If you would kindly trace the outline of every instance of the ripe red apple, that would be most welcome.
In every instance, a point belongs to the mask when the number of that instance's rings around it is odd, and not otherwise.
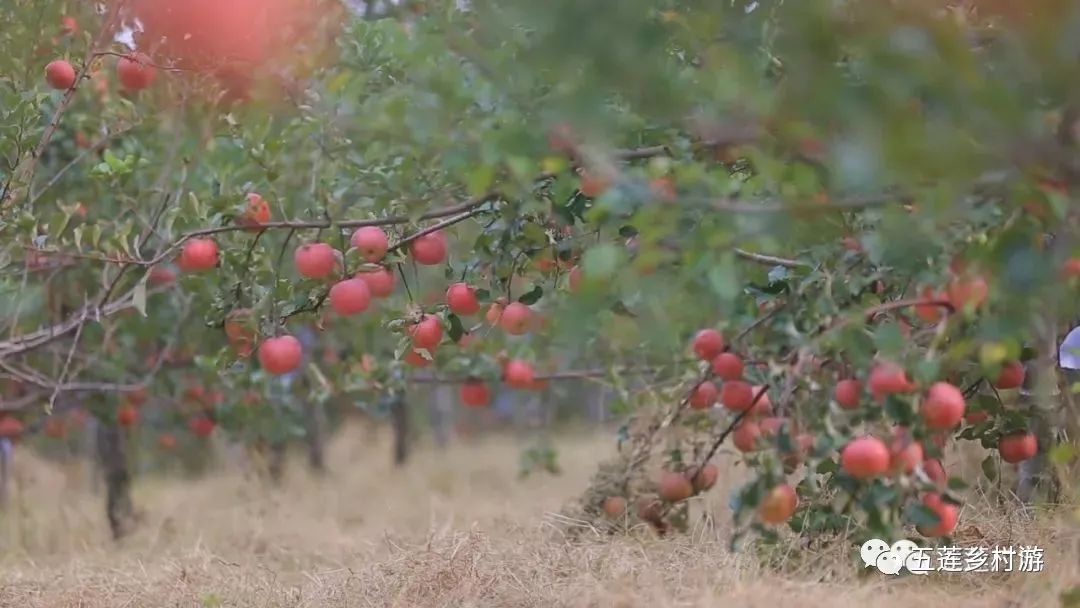
[[[702,410],[710,408],[715,404],[718,394],[718,390],[712,382],[705,381],[695,387],[691,393],[688,402],[692,409]]]
[[[751,416],[761,417],[770,415],[772,412],[772,404],[766,387],[759,385],[752,386],[753,395],[756,397],[761,394],[750,413]]]
[[[286,374],[298,368],[302,357],[302,345],[296,338],[290,335],[279,336],[281,337],[269,338],[263,341],[258,350],[258,357],[261,367],[273,375],[281,375]]]
[[[580,288],[583,277],[583,273],[579,266],[575,266],[568,272],[567,285],[570,292],[577,292]]]
[[[485,314],[485,319],[489,325],[493,326],[498,325],[503,313],[503,311],[506,305],[505,298],[499,298],[498,300],[492,303]]]
[[[171,451],[177,448],[177,442],[176,437],[168,433],[163,433],[158,438],[157,444],[160,449],[164,451]]]
[[[879,362],[872,368],[868,382],[870,391],[874,399],[879,401],[888,395],[912,392],[916,387],[908,378],[905,372],[900,366],[890,362]]]
[[[927,537],[937,537],[946,536],[954,530],[958,521],[959,509],[956,505],[945,502],[939,494],[933,493],[929,493],[923,497],[923,504],[936,514],[940,522],[931,528],[920,526],[916,527],[920,534]]]
[[[422,368],[430,365],[431,361],[415,350],[410,349],[405,355],[404,358],[405,363],[413,367]],[[429,354],[435,354],[429,350]]]
[[[338,315],[349,316],[364,312],[369,307],[371,296],[367,283],[361,279],[353,278],[338,282],[329,290],[329,300],[332,308]]]
[[[890,447],[890,468],[893,472],[907,474],[912,473],[916,467],[924,461],[924,452],[921,444],[913,439],[908,431],[897,426],[893,433],[893,437]]]
[[[794,489],[786,484],[779,484],[771,489],[765,496],[759,506],[759,516],[762,522],[768,524],[780,524],[789,520],[797,508],[798,504],[798,496]]]
[[[677,197],[677,193],[675,188],[674,181],[669,177],[659,177],[650,181],[649,186],[650,193],[653,198],[661,202],[670,203],[675,201]]]
[[[294,262],[298,272],[301,276],[310,279],[323,279],[333,272],[338,262],[334,249],[325,243],[308,243],[297,248],[294,254]]]
[[[1062,273],[1065,279],[1070,279],[1080,277],[1080,258],[1071,258],[1066,260],[1063,266]]]
[[[996,388],[1004,390],[1016,389],[1022,386],[1024,382],[1026,373],[1023,364],[1018,361],[1008,361],[1002,368],[994,384]]]
[[[466,283],[455,283],[448,288],[446,295],[446,299],[448,307],[452,313],[461,316],[470,316],[479,312],[480,306],[475,290]]]
[[[999,440],[998,449],[1002,459],[1006,462],[1014,464],[1033,458],[1036,455],[1038,447],[1037,440],[1034,434],[1027,432],[1018,432],[1003,436]]]
[[[724,407],[730,411],[739,412],[745,411],[753,405],[754,393],[752,386],[748,383],[740,380],[725,382],[722,387],[720,399]]]
[[[116,419],[118,425],[125,428],[129,428],[135,425],[138,420],[138,409],[131,405],[124,405],[117,410]]]
[[[413,342],[415,348],[431,350],[438,346],[442,339],[443,335],[443,329],[440,321],[436,316],[427,315],[417,323],[409,328],[409,334],[411,335]]]
[[[365,226],[357,229],[353,234],[351,238],[351,245],[359,251],[362,258],[369,263],[375,263],[381,261],[386,255],[389,248],[389,243],[387,235],[381,228],[373,226]]]
[[[977,425],[989,420],[990,416],[988,412],[982,411],[971,411],[965,410],[964,421],[971,425]]]
[[[924,322],[930,324],[934,324],[941,320],[944,310],[941,306],[930,304],[921,304],[914,307],[916,315]],[[933,288],[928,286],[922,290],[921,294],[923,301],[936,301],[946,299],[941,295],[936,293]]]
[[[775,438],[780,431],[785,425],[787,423],[787,419],[783,417],[768,417],[758,422],[762,437],[769,438]],[[789,435],[793,433],[790,427],[788,430]]]
[[[934,459],[929,460],[925,460],[922,465],[927,477],[940,488],[945,488],[947,484],[947,476],[940,460]]]
[[[888,472],[891,460],[889,450],[881,440],[873,437],[861,437],[853,440],[846,445],[841,453],[841,466],[843,470],[856,479],[870,479],[884,475]]]
[[[695,493],[703,492],[712,488],[718,479],[719,471],[718,467],[712,463],[706,463],[700,470],[699,474],[697,466],[690,467],[685,473],[686,478],[691,481]]]
[[[151,86],[156,78],[156,69],[148,57],[140,52],[127,57],[121,58],[117,64],[117,72],[118,80],[123,88],[133,92],[142,90]]]
[[[579,169],[580,181],[579,190],[586,198],[596,198],[602,195],[610,186],[613,180],[612,178],[603,172],[595,171],[591,172],[585,169]]]
[[[532,312],[528,306],[519,302],[510,302],[503,310],[500,319],[500,327],[507,333],[511,335],[521,335],[525,333],[529,330]]]
[[[50,62],[45,68],[46,80],[51,87],[57,90],[69,90],[75,85],[77,73],[71,64],[64,60],[57,60]]]
[[[64,16],[61,20],[61,26],[60,30],[62,35],[72,35],[78,32],[78,22],[73,16]]]
[[[175,282],[176,278],[175,274],[170,268],[163,266],[155,266],[150,269],[148,280],[149,284],[153,286],[160,286],[169,285]]]
[[[861,383],[855,379],[845,379],[838,382],[835,388],[834,397],[837,403],[841,408],[850,410],[859,408],[862,389]]]
[[[735,447],[740,451],[746,453],[758,450],[758,442],[762,435],[759,424],[751,420],[743,419],[735,428],[732,435]]]
[[[963,418],[965,406],[965,402],[962,392],[954,385],[944,382],[937,382],[931,386],[921,406],[921,414],[929,429],[934,430],[949,430],[957,426]]]
[[[24,426],[21,421],[11,416],[0,414],[0,438],[13,439],[18,438],[24,431]]]
[[[437,265],[442,263],[446,258],[448,248],[446,238],[441,231],[436,231],[422,236],[414,240],[410,244],[410,251],[412,256],[417,263],[423,265]]]
[[[700,360],[711,361],[723,351],[724,345],[724,340],[722,335],[716,329],[707,328],[699,331],[695,336],[692,344],[693,350]]]
[[[511,360],[506,363],[503,372],[504,380],[509,387],[519,389],[531,389],[534,383],[534,370],[530,364],[521,360]]]
[[[214,240],[207,238],[194,238],[184,243],[178,263],[183,271],[192,273],[209,271],[218,265],[218,246]]]
[[[741,380],[744,372],[744,366],[742,360],[736,355],[732,353],[722,353],[714,358],[711,365],[713,372],[721,379],[727,381],[732,381]]]
[[[243,225],[250,226],[249,230],[258,230],[258,226],[268,223],[271,218],[271,213],[269,205],[265,199],[256,193],[248,193],[246,196],[247,202],[245,211],[239,222]]]
[[[364,281],[367,285],[372,296],[378,298],[384,298],[389,297],[393,293],[395,285],[395,279],[394,274],[388,269],[384,267],[371,271],[361,271],[354,276]]]
[[[193,418],[189,421],[189,428],[194,435],[201,438],[205,438],[211,435],[215,427],[215,423],[206,416],[199,415]]]
[[[947,292],[949,301],[958,312],[970,309],[973,310],[978,308],[988,299],[989,287],[986,279],[980,276],[975,276],[970,278],[956,278],[948,285]]]
[[[67,433],[64,420],[60,418],[54,418],[50,417],[45,423],[42,429],[44,434],[50,438],[61,439],[65,437]]]
[[[657,490],[662,500],[673,503],[679,502],[688,498],[693,494],[693,488],[690,482],[683,473],[671,471],[663,471],[657,484]]]
[[[627,504],[626,499],[620,496],[608,496],[603,502],[601,507],[603,512],[609,517],[617,517],[621,516],[625,513]]]
[[[484,382],[477,380],[468,380],[460,387],[460,398],[463,404],[470,407],[486,407],[490,402],[491,395],[488,386]]]

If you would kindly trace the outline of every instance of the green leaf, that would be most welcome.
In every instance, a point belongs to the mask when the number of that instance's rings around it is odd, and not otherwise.
[[[987,479],[992,481],[997,478],[997,467],[993,455],[989,455],[983,459],[980,466],[984,475]]]
[[[465,330],[459,317],[455,314],[452,313],[447,315],[447,320],[449,323],[449,336],[452,342],[458,342],[465,333]]]
[[[543,295],[544,291],[540,285],[535,285],[532,290],[522,295],[518,298],[518,302],[527,305],[532,305],[539,301]]]
[[[147,317],[147,285],[150,274],[149,272],[145,272],[142,277],[133,290],[132,302],[134,306],[143,317]]]
[[[932,528],[940,524],[940,519],[936,513],[925,505],[919,504],[911,504],[905,509],[904,514],[906,520],[916,526]]]
[[[1074,460],[1076,456],[1076,449],[1072,444],[1062,443],[1051,448],[1048,455],[1051,462],[1056,465],[1063,466],[1068,464]]]
[[[610,243],[593,247],[586,251],[582,260],[582,272],[591,279],[601,279],[608,278],[616,274],[620,265],[623,251]]]
[[[731,301],[738,297],[742,290],[742,286],[736,265],[734,255],[726,254],[721,257],[718,263],[709,269],[707,276],[710,286],[715,294],[724,301]]]
[[[631,318],[637,318],[637,315],[633,311],[629,310],[625,304],[622,300],[616,300],[612,305],[610,309],[613,312],[618,315]]]

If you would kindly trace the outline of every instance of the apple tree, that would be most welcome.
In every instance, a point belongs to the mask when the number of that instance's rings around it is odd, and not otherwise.
[[[220,424],[232,437],[274,445],[304,424],[294,407],[265,407],[292,377],[321,403],[350,391],[377,391],[403,404],[419,382],[453,383],[464,404],[482,408],[499,387],[530,392],[565,378],[592,377],[608,383],[631,416],[616,459],[604,464],[570,516],[616,528],[643,521],[663,532],[686,524],[688,498],[716,483],[716,453],[735,450],[754,477],[731,499],[739,532],[775,538],[778,527],[824,537],[853,526],[867,537],[952,534],[969,480],[948,478],[940,457],[956,441],[976,441],[988,449],[987,476],[1012,463],[1072,460],[1055,432],[1072,424],[1071,387],[1058,380],[1056,358],[1077,286],[1075,191],[1077,8],[1057,0],[1026,3],[706,2],[669,0],[341,3],[328,0],[55,2],[4,6],[1,128],[5,340],[0,341],[0,368],[8,426],[69,401],[84,402],[102,425],[118,505],[126,494],[122,428],[134,426],[142,399],[157,402],[156,417],[204,436]],[[1024,483],[1050,472],[1027,468]],[[320,355],[319,340],[338,350]]]

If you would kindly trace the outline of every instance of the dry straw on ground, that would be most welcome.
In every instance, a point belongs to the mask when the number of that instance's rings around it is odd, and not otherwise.
[[[70,483],[59,467],[19,453],[17,490],[7,511],[0,515],[0,606],[7,607],[311,607],[616,607],[623,608],[829,606],[897,606],[1002,607],[1057,606],[1060,592],[1080,582],[1080,553],[1074,528],[1057,515],[1045,515],[1032,522],[1003,511],[978,495],[963,513],[962,526],[985,536],[1046,546],[1046,571],[1040,574],[973,574],[889,579],[876,573],[859,574],[851,556],[836,548],[808,556],[794,547],[783,571],[762,568],[750,553],[730,554],[726,497],[743,472],[724,459],[719,486],[694,505],[695,524],[690,535],[660,540],[648,534],[562,538],[552,517],[587,485],[598,461],[613,454],[611,437],[566,439],[559,443],[564,475],[517,479],[517,442],[506,438],[456,445],[443,452],[424,448],[404,471],[390,467],[387,441],[350,431],[335,440],[329,455],[330,477],[312,479],[294,462],[284,487],[274,491],[236,471],[198,480],[139,479],[135,498],[144,513],[139,532],[118,547],[109,541],[99,497]]]

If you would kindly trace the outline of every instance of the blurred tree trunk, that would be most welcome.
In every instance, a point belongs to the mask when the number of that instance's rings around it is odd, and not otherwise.
[[[85,464],[84,479],[88,485],[88,490],[95,495],[99,495],[101,490],[101,483],[104,478],[104,471],[100,459],[96,454],[97,446],[97,436],[99,424],[95,417],[87,417],[85,431],[81,437],[79,449],[81,458]]]
[[[307,417],[307,438],[309,467],[315,473],[320,475],[326,473],[324,451],[326,428],[326,411],[324,405],[317,401],[312,401],[306,409]]]
[[[1039,331],[1039,357],[1030,365],[1026,365],[1025,383],[1021,390],[1021,401],[1029,412],[1029,431],[1036,436],[1038,449],[1035,457],[1022,462],[1018,466],[1018,475],[1015,494],[1026,506],[1033,503],[1039,490],[1046,489],[1053,493],[1056,485],[1054,473],[1048,465],[1048,450],[1054,443],[1054,430],[1064,409],[1059,388],[1058,351],[1058,337],[1051,315],[1045,315],[1041,321]]]
[[[274,442],[269,445],[269,456],[267,464],[267,469],[271,482],[278,485],[283,481],[287,451],[287,444],[284,442]]]
[[[130,533],[134,525],[134,509],[131,497],[131,480],[127,457],[127,441],[122,429],[116,425],[99,423],[97,429],[97,442],[98,456],[104,475],[106,490],[106,513],[114,539],[118,540]]]
[[[12,447],[9,439],[0,439],[0,508],[4,507],[8,501],[9,491],[10,467]]]
[[[429,415],[436,444],[441,448],[445,447],[449,442],[452,432],[454,398],[453,393],[453,386],[448,384],[438,384],[429,399]]]
[[[392,395],[390,405],[390,412],[394,438],[393,461],[396,466],[401,466],[406,463],[409,453],[409,414],[405,395]]]

